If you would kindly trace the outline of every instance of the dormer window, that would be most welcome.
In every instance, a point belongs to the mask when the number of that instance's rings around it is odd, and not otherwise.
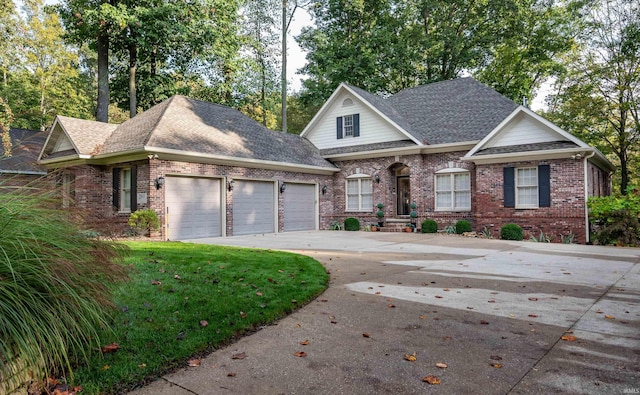
[[[349,138],[354,137],[359,137],[360,133],[359,126],[359,114],[351,114],[349,115],[341,116],[336,118],[337,132],[337,139]]]

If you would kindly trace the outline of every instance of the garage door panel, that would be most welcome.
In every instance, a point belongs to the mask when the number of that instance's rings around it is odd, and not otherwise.
[[[167,177],[165,185],[165,201],[168,217],[168,239],[173,240],[179,240],[193,238],[214,237],[221,236],[221,183],[220,179],[177,177]]]
[[[284,213],[284,222],[283,231],[315,230],[316,226],[316,190],[315,185],[309,184],[287,183],[287,187],[283,197]]]
[[[238,235],[264,233],[271,233],[275,231],[274,227],[275,221],[275,208],[274,183],[265,181],[236,180],[233,195],[233,234]]]

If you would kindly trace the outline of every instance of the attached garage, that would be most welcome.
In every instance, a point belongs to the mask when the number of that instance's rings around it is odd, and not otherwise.
[[[236,180],[234,182],[234,188],[232,193],[233,203],[233,235],[242,235],[264,233],[275,233],[276,217],[275,199],[276,189],[276,183],[272,181]]]
[[[287,183],[283,198],[283,203],[284,221],[283,228],[285,232],[290,231],[312,230],[316,229],[316,188],[314,184]]]
[[[222,229],[221,180],[209,178],[181,177],[167,176],[165,180],[165,212],[167,220],[167,240],[179,240],[222,236]]]

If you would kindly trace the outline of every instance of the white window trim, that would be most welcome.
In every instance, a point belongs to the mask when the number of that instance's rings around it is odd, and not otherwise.
[[[120,196],[120,205],[119,212],[124,213],[131,213],[131,207],[126,207],[125,204],[130,206],[131,202],[131,182],[132,178],[131,177],[131,173],[132,169],[130,167],[120,168],[120,188],[119,192]],[[129,172],[129,183],[126,187],[124,182],[125,178],[124,175],[125,171]],[[129,194],[129,198],[125,200],[125,194],[128,190]]]
[[[345,181],[345,212],[370,212],[374,207],[363,207],[362,200],[363,193],[362,192],[362,180],[370,180],[372,186],[371,191],[371,195],[373,198],[373,179],[371,175],[363,174],[354,174],[354,175],[347,177]],[[349,181],[353,181],[358,180],[358,192],[357,196],[358,200],[358,209],[349,209],[349,193],[348,185]],[[370,200],[373,201],[373,199]]]
[[[350,115],[344,115],[343,118],[343,138],[353,138],[354,136],[354,131],[353,114],[348,114]],[[349,125],[347,125],[347,119],[351,120]],[[349,133],[346,131],[350,131]]]
[[[535,166],[531,166],[527,167],[515,168],[514,174],[515,180],[514,179],[515,207],[517,209],[535,209],[539,208],[539,179],[538,168]],[[520,198],[519,189],[522,188],[531,188],[535,185],[518,185],[518,172],[521,170],[526,170],[528,169],[533,169],[536,174],[536,181],[535,188],[536,204],[522,204],[519,202]]]
[[[434,211],[439,212],[467,212],[471,211],[471,179],[469,170],[458,168],[447,168],[435,173],[434,180]],[[448,176],[450,179],[450,187],[449,191],[451,194],[450,207],[438,207],[437,204],[438,201],[437,196],[438,192],[437,187],[437,180],[439,176]],[[459,174],[469,174],[469,189],[467,190],[455,190],[455,175]],[[469,207],[463,207],[455,208],[455,192],[466,192],[468,191],[470,198]]]

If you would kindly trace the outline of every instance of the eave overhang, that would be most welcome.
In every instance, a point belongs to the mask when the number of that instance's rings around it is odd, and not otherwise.
[[[462,151],[467,151],[473,148],[479,141],[472,141],[470,142],[449,143],[443,144],[425,145],[405,147],[355,152],[326,155],[322,156],[326,159],[332,161],[340,161],[366,159],[370,159],[393,156],[402,156],[422,154],[429,154]]]

